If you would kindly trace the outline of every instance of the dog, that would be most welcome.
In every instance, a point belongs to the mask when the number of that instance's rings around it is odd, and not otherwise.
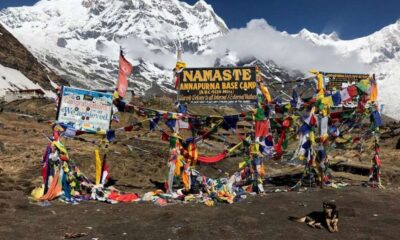
[[[331,233],[335,232],[339,232],[338,226],[339,218],[339,213],[335,204],[327,202],[323,202],[323,211],[321,212],[312,212],[309,214],[303,217],[299,218],[293,217],[289,217],[289,220],[297,222],[304,222],[309,226],[313,228],[322,229],[322,227],[324,227],[328,229]]]

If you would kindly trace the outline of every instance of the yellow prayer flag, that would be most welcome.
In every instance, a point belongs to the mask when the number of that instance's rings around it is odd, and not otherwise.
[[[270,94],[268,88],[261,83],[260,84],[260,89],[265,99],[266,99],[268,103],[272,101],[271,95]]]
[[[324,97],[321,101],[326,107],[332,107],[334,105],[333,102],[332,96],[326,96],[328,97]]]
[[[53,141],[52,144],[54,146],[62,153],[66,154],[68,157],[68,154],[66,148],[61,143],[57,141]]]
[[[182,61],[177,61],[175,69],[177,71],[181,69],[186,68],[186,63]]]
[[[188,174],[184,171],[182,175],[182,181],[186,190],[189,190],[190,188],[190,178],[189,174]]]
[[[324,117],[328,116],[328,111],[329,109],[326,105],[322,110],[322,116]]]
[[[315,136],[314,131],[311,131],[310,134],[310,139],[311,143],[315,143]]]
[[[98,149],[96,149],[95,152],[95,159],[96,175],[95,183],[96,185],[100,184],[101,172],[102,165],[100,155],[100,153]]]
[[[319,94],[324,93],[324,78],[322,74],[320,73],[318,73],[317,76],[317,89]]]
[[[246,161],[243,161],[239,163],[239,169],[241,169],[246,166]]]

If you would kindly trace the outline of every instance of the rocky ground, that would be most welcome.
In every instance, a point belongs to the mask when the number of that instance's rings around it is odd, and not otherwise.
[[[251,237],[255,239],[287,239],[292,238],[329,239],[396,239],[400,237],[398,216],[400,209],[398,204],[400,167],[399,150],[395,149],[397,138],[393,137],[382,140],[383,183],[387,189],[373,189],[360,186],[367,178],[371,152],[370,145],[366,144],[366,151],[359,157],[356,151],[332,151],[331,156],[335,178],[353,185],[342,189],[308,189],[302,192],[293,192],[269,193],[265,196],[250,196],[241,202],[232,205],[222,204],[211,208],[201,204],[180,204],[163,207],[157,207],[150,203],[108,205],[99,203],[89,202],[73,206],[54,201],[47,207],[35,205],[28,198],[30,191],[41,183],[40,170],[40,159],[47,142],[46,136],[51,133],[47,120],[54,119],[54,105],[45,100],[15,102],[4,107],[4,112],[0,113],[0,239],[63,239],[65,233],[87,233],[81,239],[240,239]],[[142,193],[154,189],[149,179],[162,181],[165,175],[168,146],[159,140],[158,134],[151,134],[136,140],[128,139],[144,132],[134,131],[121,138],[119,143],[111,145],[108,161],[112,177],[117,180],[116,187],[132,192]],[[322,200],[335,201],[340,209],[340,232],[332,234],[325,230],[312,229],[303,224],[296,223],[286,220],[290,215],[299,216],[321,209]],[[268,178],[266,182],[266,190],[285,189],[287,184],[294,184],[302,170],[302,166],[289,166],[280,162],[268,162],[267,169]],[[88,176],[93,177],[94,167],[93,153],[95,146],[88,143],[67,140],[66,145],[75,161]],[[232,173],[237,166],[237,158],[230,158],[214,166],[200,166],[200,171],[207,175],[216,177],[221,174],[217,168]],[[127,114],[121,117],[121,125],[136,120],[137,116]],[[210,153],[219,151],[205,144],[204,148]],[[217,142],[210,141],[210,146],[219,146]],[[137,147],[130,151],[126,144]]]

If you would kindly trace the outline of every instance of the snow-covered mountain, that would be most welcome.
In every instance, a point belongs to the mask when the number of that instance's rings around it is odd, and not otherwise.
[[[148,54],[164,52],[174,53],[179,46],[184,52],[198,53],[204,51],[207,47],[207,43],[212,39],[222,35],[228,31],[224,21],[215,14],[211,6],[201,0],[192,6],[177,0],[43,0],[30,7],[9,8],[0,11],[0,22],[35,54],[40,59],[48,64],[73,85],[97,88],[111,87],[115,85],[118,69],[119,45],[128,50],[128,59],[130,55],[129,49],[133,48],[130,44],[136,44],[139,52],[144,47],[151,50]],[[172,88],[171,75],[171,69],[166,69],[158,64],[140,59],[130,59],[136,67],[132,78],[134,87],[139,93],[160,86],[162,90],[167,91]]]
[[[352,40],[340,40],[335,32],[329,35],[312,33],[305,29],[293,36],[308,40],[317,45],[324,46],[331,46],[335,48],[337,52],[344,56],[354,53],[358,54],[363,62],[371,66],[371,72],[376,73],[379,85],[379,102],[384,105],[383,113],[396,119],[400,119],[400,101],[398,97],[400,90],[400,19],[398,21],[385,27],[382,29],[368,36]]]
[[[31,7],[8,8],[0,11],[0,22],[26,46],[41,61],[53,69],[75,86],[97,88],[112,88],[117,80],[119,47],[122,46],[126,52],[127,58],[135,65],[134,74],[130,78],[130,87],[142,94],[147,93],[173,92],[172,76],[171,69],[175,60],[174,55],[178,48],[183,49],[185,60],[196,57],[199,66],[220,65],[243,65],[257,63],[268,77],[277,81],[290,79],[293,72],[278,66],[272,62],[238,54],[227,49],[225,56],[218,48],[219,55],[211,55],[216,52],[213,45],[214,40],[223,38],[233,32],[245,38],[248,32],[255,38],[258,31],[263,31],[262,36],[277,30],[261,28],[240,34],[241,28],[230,32],[224,22],[204,0],[199,0],[194,6],[178,0],[42,0]],[[294,35],[290,35],[284,32],[277,34],[292,39],[300,39],[300,42],[284,41],[291,45],[290,51],[282,51],[283,59],[290,59],[294,47],[303,45],[304,40],[318,46],[328,46],[329,50],[319,51],[325,53],[333,49],[339,54],[330,62],[335,62],[336,57],[358,55],[362,62],[369,65],[370,70],[378,75],[380,91],[380,102],[385,104],[384,113],[400,120],[400,109],[394,103],[398,102],[396,96],[400,88],[398,69],[400,65],[400,20],[369,36],[352,40],[342,40],[334,33],[328,35],[312,33],[305,29]],[[274,35],[269,40],[279,42],[284,39]],[[270,42],[271,46],[284,50],[284,46]],[[302,48],[302,56],[306,54],[310,48]],[[264,46],[263,51],[269,51],[264,42],[260,41]],[[320,54],[308,58],[324,57]],[[247,47],[243,38],[243,48]],[[322,70],[330,71],[328,66]],[[210,58],[216,61],[210,63]],[[278,63],[283,64],[282,59]]]

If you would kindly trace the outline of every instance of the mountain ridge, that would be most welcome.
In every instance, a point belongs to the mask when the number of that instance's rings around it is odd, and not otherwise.
[[[125,50],[127,58],[134,64],[134,73],[130,78],[130,87],[143,96],[148,92],[165,93],[170,94],[174,92],[171,70],[175,60],[174,56],[177,49],[183,50],[185,59],[197,58],[198,65],[210,64],[210,61],[200,61],[211,57],[214,50],[212,44],[214,40],[225,36],[231,32],[223,20],[214,11],[211,5],[201,0],[192,5],[176,0],[133,0],[129,1],[115,0],[43,0],[31,7],[8,8],[0,11],[0,22],[26,46],[30,49],[35,56],[75,86],[97,88],[114,88],[118,72],[118,56],[120,45]],[[371,73],[376,73],[380,87],[380,102],[385,105],[385,113],[400,120],[400,107],[393,106],[400,84],[396,82],[400,75],[394,70],[400,66],[400,20],[368,36],[351,40],[341,40],[337,33],[325,34],[317,34],[304,29],[297,34],[279,33],[288,38],[300,39],[310,42],[316,46],[328,46],[344,57],[354,54],[359,56],[361,62],[368,65]],[[214,65],[225,65],[248,64],[254,60],[249,57],[247,62],[233,51],[227,50],[227,54],[215,58]],[[293,76],[281,74],[287,78],[280,79],[278,72],[271,71],[266,73],[271,79],[284,81]],[[289,73],[297,69],[288,69],[280,68],[280,71]],[[274,69],[273,63],[264,59],[263,63],[269,64]],[[330,71],[328,66],[321,70]]]
[[[180,48],[187,52],[194,52],[204,51],[209,40],[221,35],[228,31],[225,23],[214,12],[211,6],[204,1],[200,1],[192,6],[186,3],[175,0],[138,0],[130,1],[110,0],[53,0],[51,1],[40,1],[31,7],[11,8],[0,11],[0,21],[40,59],[46,62],[62,76],[74,85],[81,87],[111,87],[115,84],[118,68],[118,57],[120,42],[130,38],[140,39],[142,44],[154,52],[170,53]],[[132,77],[132,86],[139,92],[143,92],[151,88],[154,81],[159,85],[167,85],[166,91],[171,91],[173,88],[170,71],[150,62],[144,62],[139,59],[131,59],[136,68]]]

